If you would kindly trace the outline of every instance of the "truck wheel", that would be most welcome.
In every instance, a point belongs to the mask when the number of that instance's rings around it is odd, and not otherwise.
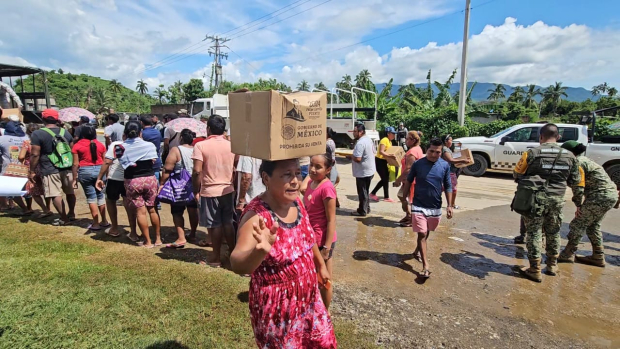
[[[488,161],[483,155],[479,154],[474,154],[473,156],[474,160],[474,164],[467,167],[463,168],[463,173],[466,175],[478,177],[482,176],[488,168]]]
[[[616,164],[606,167],[606,171],[609,176],[616,185],[618,187],[620,187],[620,164]]]

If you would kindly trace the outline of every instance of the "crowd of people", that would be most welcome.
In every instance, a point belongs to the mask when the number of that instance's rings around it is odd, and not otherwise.
[[[92,220],[87,229],[118,237],[122,234],[117,204],[121,198],[129,226],[128,238],[144,248],[182,249],[189,242],[212,247],[214,252],[202,264],[215,268],[222,267],[222,245],[227,244],[231,268],[236,273],[250,276],[249,308],[256,341],[260,347],[337,347],[329,310],[333,292],[334,252],[337,240],[336,209],[339,205],[336,187],[340,180],[336,166],[336,146],[328,129],[325,153],[298,159],[271,161],[233,154],[224,119],[216,114],[205,118],[207,137],[198,137],[192,129],[175,130],[165,124],[179,117],[188,117],[184,111],[166,118],[164,124],[150,114],[130,118],[122,124],[117,114],[107,115],[103,143],[98,140],[96,126],[83,119],[70,132],[60,126],[58,111],[49,108],[42,112],[44,126],[29,124],[24,131],[16,121],[5,122],[0,139],[3,169],[15,161],[7,147],[18,147],[17,162],[27,166],[29,179],[25,203],[21,197],[3,198],[0,205],[6,205],[10,199],[20,206],[24,215],[33,214],[32,200],[42,208],[41,217],[52,216],[51,205],[59,216],[51,224],[62,227],[75,220],[76,191],[81,185]],[[604,267],[600,220],[613,205],[618,206],[617,188],[601,168],[583,156],[583,146],[575,142],[565,142],[560,148],[556,125],[548,124],[541,129],[541,147],[528,151],[514,170],[517,179],[537,174],[549,181],[549,191],[544,203],[544,217],[524,217],[530,267],[520,270],[526,277],[540,282],[541,230],[546,234],[547,270],[550,275],[558,274],[557,261],[579,261]],[[404,215],[398,224],[411,228],[418,235],[414,258],[422,263],[421,278],[431,276],[427,245],[430,234],[437,229],[441,219],[444,193],[448,220],[454,215],[459,166],[471,159],[454,158],[452,136],[430,139],[424,151],[421,142],[422,132],[388,127],[378,146],[367,136],[364,124],[356,124],[353,133],[356,141],[351,157],[359,203],[352,215],[365,216],[371,213],[370,201],[378,201],[377,192],[383,188],[384,202],[395,202],[389,198],[390,181],[396,187]],[[572,186],[575,193],[573,200],[578,208],[566,249],[559,253],[559,226],[565,186]],[[169,203],[176,235],[175,242],[164,244],[161,235],[160,202]],[[576,246],[585,231],[593,244],[593,256],[575,258]],[[389,149],[401,143],[407,151],[399,166],[390,167],[396,158]],[[185,192],[166,202],[161,195],[174,183],[173,191]],[[206,228],[208,240],[197,241],[198,226]],[[380,178],[374,189],[369,188],[376,172]],[[185,211],[189,219],[189,234],[185,228]],[[550,158],[557,160],[551,167],[547,166]]]

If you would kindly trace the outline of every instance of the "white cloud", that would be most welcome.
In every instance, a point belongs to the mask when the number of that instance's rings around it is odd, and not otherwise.
[[[119,80],[131,89],[139,78],[145,78],[151,87],[193,77],[202,78],[207,87],[211,71],[210,64],[189,67],[190,60],[181,60],[179,64],[164,65],[158,69],[145,71],[151,64],[200,40],[207,34],[225,32],[290,3],[284,0],[251,2],[187,0],[182,2],[114,0],[23,0],[3,4],[4,20],[11,23],[29,23],[29,30],[25,31],[18,26],[5,26],[0,44],[0,61],[47,67]],[[411,21],[438,17],[463,6],[460,0],[338,0],[310,9],[322,2],[316,1],[305,4],[278,17],[282,19],[303,11],[307,11],[261,30],[256,30],[274,21],[267,21],[247,30],[231,31],[225,35],[234,39],[227,43],[240,57],[229,51],[229,60],[223,62],[224,78],[236,82],[275,77],[294,87],[302,78],[312,83],[321,81],[332,87],[345,73],[354,76],[362,69],[369,69],[375,82],[387,82],[392,76],[397,84],[424,81],[428,70],[433,69],[433,78],[442,81],[456,68],[460,67],[461,42],[438,45],[432,41],[421,47],[395,47],[388,52],[377,52],[372,43],[338,50],[372,36],[378,30],[389,29]],[[620,63],[616,58],[620,53],[620,32],[612,30],[595,30],[584,25],[554,26],[541,22],[526,26],[519,25],[516,19],[508,17],[500,26],[486,26],[481,32],[472,34],[469,51],[469,80],[515,84],[535,83],[543,85],[562,80],[565,85],[590,86],[605,81],[620,86]],[[193,53],[204,62],[212,60],[206,54],[208,44],[202,43],[184,52]]]

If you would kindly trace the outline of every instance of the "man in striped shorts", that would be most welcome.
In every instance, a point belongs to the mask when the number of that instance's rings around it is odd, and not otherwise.
[[[451,200],[452,186],[450,178],[450,164],[441,158],[443,144],[440,139],[436,138],[431,140],[430,145],[426,153],[426,157],[417,160],[412,166],[408,175],[404,188],[404,192],[409,192],[411,184],[415,179],[414,195],[412,205],[412,230],[418,234],[416,251],[414,253],[415,258],[423,263],[422,277],[426,278],[430,277],[430,272],[428,267],[427,252],[427,242],[430,232],[435,230],[439,224],[442,213],[442,191],[446,193],[447,207],[447,218],[451,220],[453,213],[453,209]]]

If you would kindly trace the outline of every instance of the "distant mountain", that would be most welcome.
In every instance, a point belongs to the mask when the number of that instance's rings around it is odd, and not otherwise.
[[[566,100],[578,102],[583,102],[589,98],[595,101],[599,99],[599,96],[592,96],[591,91],[581,87],[570,87],[566,90],[567,96]],[[472,94],[472,99],[476,101],[486,101],[490,93],[488,89],[494,89],[494,83],[477,83]],[[452,94],[453,94],[459,91],[460,87],[460,83],[452,83],[450,90]],[[505,94],[507,98],[513,91],[515,87],[508,85],[504,85],[506,88]],[[400,85],[393,85],[392,90],[392,95],[397,94],[400,87]],[[417,88],[427,88],[427,83],[420,83],[415,85]],[[381,91],[386,84],[382,83],[376,85],[377,90]],[[439,92],[434,85],[432,87],[435,93]],[[547,87],[537,86],[541,91]],[[468,82],[468,88],[472,86],[472,82]],[[540,100],[539,96],[536,100]]]

